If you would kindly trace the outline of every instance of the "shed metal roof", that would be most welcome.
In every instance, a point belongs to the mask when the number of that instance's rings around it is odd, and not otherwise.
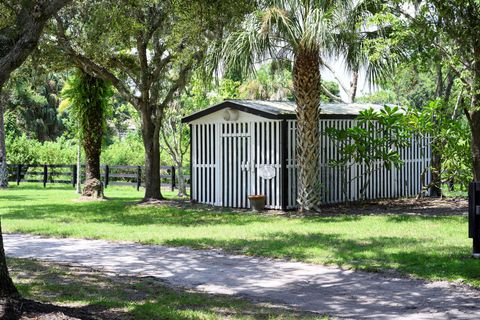
[[[295,112],[296,106],[295,102],[287,101],[246,100],[226,100],[223,102],[192,114],[182,119],[182,122],[190,122],[205,116],[209,114],[226,108],[230,108],[254,114],[271,119],[295,119]],[[383,106],[378,104],[338,103],[321,103],[322,114],[324,118],[353,118],[359,115],[360,111],[372,108],[377,111],[381,110]]]

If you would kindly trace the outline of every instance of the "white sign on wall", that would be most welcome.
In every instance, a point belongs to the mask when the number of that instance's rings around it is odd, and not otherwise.
[[[258,170],[258,174],[261,178],[269,180],[275,177],[276,175],[276,170],[274,166],[272,165],[259,165]]]

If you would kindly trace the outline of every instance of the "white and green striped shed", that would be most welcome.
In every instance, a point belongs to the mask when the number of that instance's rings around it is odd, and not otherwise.
[[[235,100],[228,100],[183,118],[182,122],[191,124],[191,201],[219,206],[238,208],[249,208],[248,195],[257,194],[266,195],[266,208],[287,210],[296,208],[297,182],[296,151],[296,126],[295,103],[283,101]],[[332,204],[360,200],[360,190],[365,178],[365,166],[361,164],[354,164],[345,169],[330,165],[331,160],[339,159],[337,147],[324,132],[327,127],[344,128],[355,126],[359,112],[369,108],[380,110],[383,106],[371,104],[321,104],[322,116],[319,124],[321,134],[320,165],[321,171],[319,179],[322,183],[322,200],[324,204]],[[402,167],[388,170],[379,163],[370,176],[371,180],[365,198],[371,200],[376,199],[415,196],[423,185],[428,185],[430,178],[429,170],[431,153],[430,145],[427,138],[415,138],[409,147],[399,151],[404,163]],[[348,177],[349,183],[345,189],[344,177]]]

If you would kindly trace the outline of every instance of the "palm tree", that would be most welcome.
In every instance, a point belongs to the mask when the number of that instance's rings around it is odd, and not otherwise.
[[[335,46],[342,42],[335,40],[340,32],[339,28],[345,24],[345,19],[349,19],[352,13],[361,13],[362,1],[344,0],[274,0],[268,5],[251,14],[244,23],[243,29],[230,35],[223,49],[225,64],[240,69],[246,72],[251,72],[255,63],[264,59],[275,59],[288,58],[293,60],[293,85],[297,108],[297,143],[298,191],[297,200],[301,211],[318,209],[321,202],[320,191],[321,184],[320,180],[319,159],[320,140],[319,123],[321,114],[320,99],[322,90],[320,68],[322,61],[321,57],[336,50]]]
[[[59,110],[67,108],[77,122],[80,138],[85,152],[86,166],[86,179],[82,194],[84,196],[98,198],[103,198],[103,186],[100,179],[100,161],[101,147],[103,138],[108,101],[112,93],[111,87],[106,81],[92,76],[80,70],[78,70],[74,76],[67,82],[62,92],[62,96],[64,99],[60,105]]]
[[[354,103],[357,96],[357,93],[360,71],[364,71],[367,79],[372,84],[379,83],[392,73],[395,65],[405,53],[403,44],[397,44],[391,43],[387,46],[379,46],[377,42],[383,43],[384,38],[388,38],[393,29],[388,21],[382,22],[378,22],[373,26],[371,25],[367,26],[368,18],[382,11],[382,6],[380,2],[373,0],[365,0],[360,4],[351,9],[347,14],[348,18],[340,21],[335,39],[336,44],[332,53],[337,57],[341,57],[348,70],[351,71],[350,83],[346,84],[331,65],[326,60],[322,60],[322,66],[329,70],[335,78],[337,82],[343,90],[348,96],[348,101]]]

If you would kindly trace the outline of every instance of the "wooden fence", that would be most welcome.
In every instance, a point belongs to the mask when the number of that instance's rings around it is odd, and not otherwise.
[[[18,186],[22,182],[34,182],[43,183],[44,188],[48,184],[70,184],[74,187],[77,182],[77,165],[37,164],[8,164],[9,174],[9,182],[16,182]],[[145,183],[144,166],[118,165],[101,165],[101,178],[106,189],[110,185],[133,186],[139,190]],[[170,187],[172,191],[176,188],[178,180],[177,168],[173,166],[161,166],[161,170],[160,175],[162,186]],[[82,165],[81,178],[83,182],[85,178],[84,166]],[[183,175],[188,184],[190,177],[187,175]]]

